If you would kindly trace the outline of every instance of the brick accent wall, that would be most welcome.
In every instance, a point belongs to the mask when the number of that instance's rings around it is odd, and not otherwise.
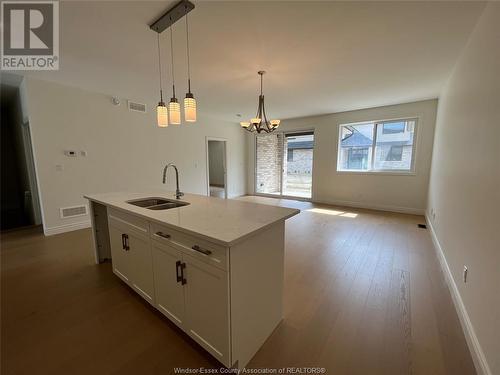
[[[260,193],[279,193],[281,184],[281,164],[283,149],[283,138],[282,134],[269,134],[267,135],[260,135],[256,137],[257,150],[256,171],[256,191]]]

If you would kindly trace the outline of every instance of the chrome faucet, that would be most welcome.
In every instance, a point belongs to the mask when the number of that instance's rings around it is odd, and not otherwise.
[[[179,198],[185,194],[181,192],[179,188],[179,176],[177,167],[172,163],[169,163],[164,167],[163,172],[163,184],[167,183],[166,182],[166,174],[169,167],[171,166],[175,169],[176,181],[176,194],[175,192],[176,199],[181,199]]]

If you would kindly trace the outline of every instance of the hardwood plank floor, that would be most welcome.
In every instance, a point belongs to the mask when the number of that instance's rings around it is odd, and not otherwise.
[[[250,362],[250,368],[270,368],[315,366],[325,367],[330,374],[442,374],[463,375],[475,374],[473,363],[446,285],[441,273],[428,232],[416,226],[425,220],[418,216],[314,205],[309,203],[258,197],[242,197],[243,200],[301,208],[303,212],[286,223],[284,320]],[[91,247],[91,232],[87,229],[46,238],[34,229],[1,235],[1,374],[172,374],[175,367],[222,367],[214,359],[113,275],[109,264],[94,265]]]

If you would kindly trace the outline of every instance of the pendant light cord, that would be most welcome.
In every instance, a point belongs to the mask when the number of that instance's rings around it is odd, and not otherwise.
[[[174,59],[173,40],[173,29],[171,26],[170,31],[171,50],[171,66],[172,76],[173,92],[173,96],[175,99],[175,83],[174,64]]]
[[[187,51],[187,61],[188,81],[188,93],[191,93],[190,80],[190,57],[189,38],[189,31],[188,18],[188,14],[186,14],[185,19],[186,27],[186,31]]]
[[[159,74],[160,82],[159,80],[160,90],[160,102],[163,102],[162,93],[162,76],[161,65],[161,61],[160,42],[160,33],[157,34],[158,55],[158,59],[159,65],[158,64],[159,70]]]

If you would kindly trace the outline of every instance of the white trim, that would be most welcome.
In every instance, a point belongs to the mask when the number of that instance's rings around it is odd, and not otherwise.
[[[67,224],[59,226],[48,228],[44,228],[44,233],[47,237],[48,236],[59,234],[76,230],[88,228],[92,225],[91,224],[90,219],[86,221],[77,223]]]
[[[479,375],[492,375],[492,374],[481,346],[477,337],[473,326],[461,297],[457,286],[453,277],[442,248],[440,244],[428,214],[426,212],[425,216],[426,220],[434,246],[437,257],[451,294],[453,302],[461,323],[462,328],[465,334],[466,340],[473,359],[476,370]]]
[[[360,202],[350,201],[328,200],[330,201],[313,200],[313,203],[324,204],[329,205],[350,207],[375,210],[392,212],[408,214],[419,215],[424,215],[426,210],[417,208],[405,207],[385,205],[372,204]]]

